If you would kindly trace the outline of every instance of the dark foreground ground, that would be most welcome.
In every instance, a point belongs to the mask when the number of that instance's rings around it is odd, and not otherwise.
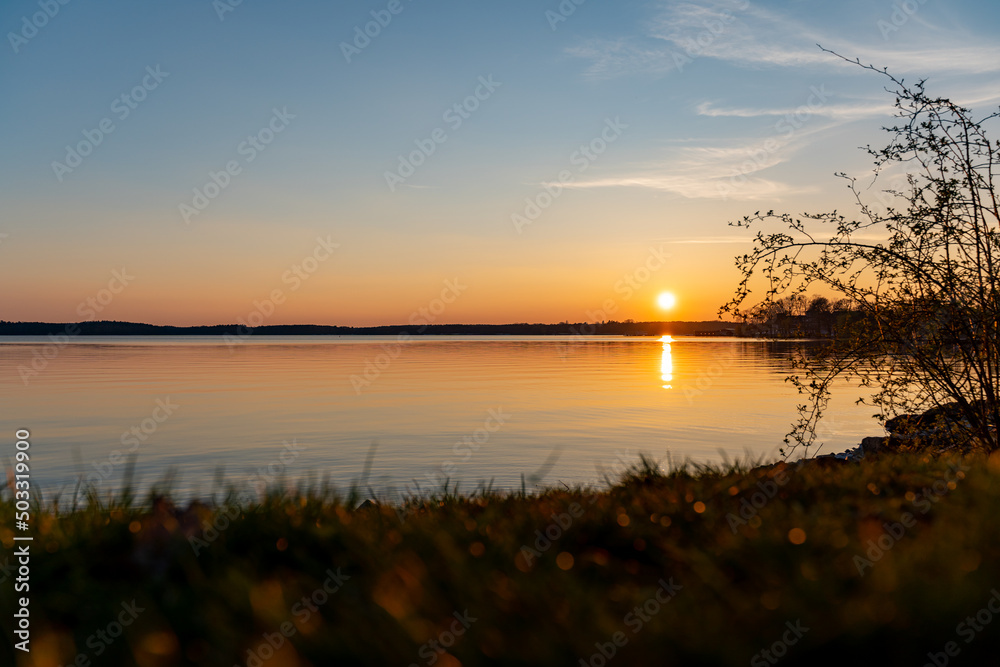
[[[247,507],[235,497],[214,507],[173,508],[169,502],[132,503],[126,498],[81,509],[31,512],[30,592],[14,594],[17,577],[14,506],[8,489],[0,503],[0,532],[6,569],[0,572],[1,664],[22,666],[313,665],[826,665],[1000,665],[1000,457],[925,458],[911,453],[853,464],[831,462],[765,469],[690,470],[661,475],[639,467],[608,491],[553,490],[537,495],[483,493],[459,498],[446,493],[404,513],[387,506],[353,510],[357,502],[322,493],[273,495]],[[31,653],[14,650],[17,598],[29,597]]]

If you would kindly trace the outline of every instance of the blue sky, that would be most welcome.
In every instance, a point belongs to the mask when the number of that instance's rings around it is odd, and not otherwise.
[[[288,297],[267,323],[372,324],[402,322],[439,293],[445,280],[460,279],[470,286],[441,316],[441,322],[581,321],[611,297],[618,319],[710,319],[738,280],[731,259],[747,245],[725,222],[758,209],[823,210],[847,203],[834,171],[865,172],[869,160],[857,146],[882,143],[892,101],[881,78],[821,52],[816,43],[892,71],[986,113],[1000,102],[1000,10],[985,1],[840,2],[505,2],[253,2],[109,2],[9,0],[0,5],[3,159],[0,163],[0,278],[0,318],[11,320],[78,321],[77,305],[107,284],[113,270],[126,267],[137,276],[101,313],[102,318],[184,324],[234,322],[277,288]],[[319,237],[331,237],[339,247],[293,294],[280,276],[314,250]],[[672,258],[628,297],[614,287],[658,250]],[[523,213],[565,170],[571,177],[536,218],[519,228],[512,217]],[[229,162],[239,169],[202,211],[183,213]],[[386,178],[420,143],[435,149],[392,191]],[[69,172],[66,149],[91,141],[103,121],[114,128]],[[577,151],[601,137],[610,123],[621,129],[592,160]],[[663,289],[677,293],[680,307],[670,314],[656,312],[655,297]],[[259,151],[244,142],[271,125],[282,129]],[[141,103],[121,100],[146,80]],[[375,36],[343,52],[367,26]],[[460,126],[447,111],[465,103]]]

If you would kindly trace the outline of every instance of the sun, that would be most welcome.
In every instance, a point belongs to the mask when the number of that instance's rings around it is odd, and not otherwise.
[[[677,302],[676,296],[670,292],[663,292],[658,295],[657,302],[660,308],[664,310],[670,310],[674,308]]]

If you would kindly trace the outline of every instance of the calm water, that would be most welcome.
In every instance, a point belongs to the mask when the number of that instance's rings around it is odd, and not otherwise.
[[[376,445],[368,486],[389,497],[407,488],[437,486],[446,473],[469,488],[492,478],[499,487],[519,487],[522,474],[545,485],[598,481],[598,468],[617,470],[640,453],[706,462],[752,454],[774,459],[799,397],[783,379],[800,344],[724,339],[675,338],[669,345],[655,338],[429,337],[398,345],[393,338],[308,338],[256,337],[234,346],[215,338],[84,338],[65,346],[25,385],[19,374],[49,342],[43,338],[0,338],[0,451],[12,454],[15,429],[28,427],[32,434],[32,479],[50,492],[72,489],[81,474],[105,490],[119,486],[125,466],[121,457],[134,449],[139,479],[148,483],[176,469],[175,491],[210,493],[220,467],[230,483],[260,483],[259,471],[283,474],[287,480],[315,480],[321,475],[344,487],[361,477],[367,453]],[[852,405],[857,392],[846,386],[834,402],[824,433],[825,451],[840,451],[879,431],[869,409]]]

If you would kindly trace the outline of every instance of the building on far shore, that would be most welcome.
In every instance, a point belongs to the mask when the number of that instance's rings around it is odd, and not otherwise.
[[[704,337],[731,337],[737,335],[735,328],[722,328],[724,329],[710,330],[696,330],[694,333],[695,336]]]

